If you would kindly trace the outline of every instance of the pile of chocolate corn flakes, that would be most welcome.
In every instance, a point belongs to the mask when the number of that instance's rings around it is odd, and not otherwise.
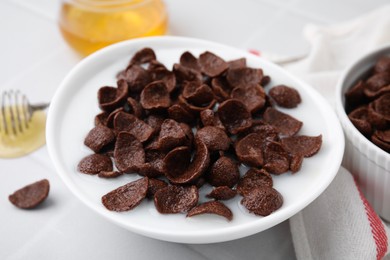
[[[360,80],[350,89],[345,93],[346,109],[349,118],[356,128],[373,143],[388,153],[390,153],[390,56],[382,56],[376,63],[374,67],[367,76]]]
[[[140,174],[142,178],[115,189],[102,197],[102,204],[110,211],[125,211],[133,209],[146,198],[154,201],[156,209],[162,214],[175,213],[187,213],[187,217],[205,213],[221,215],[230,221],[233,217],[231,210],[221,202],[242,195],[241,203],[251,212],[260,216],[267,216],[283,205],[282,195],[273,188],[272,176],[290,172],[295,173],[299,171],[304,157],[310,157],[318,152],[322,143],[322,136],[310,136],[296,135],[304,123],[280,111],[275,107],[293,108],[299,105],[301,97],[295,88],[282,85],[271,87],[268,96],[263,88],[270,84],[270,77],[263,74],[262,69],[247,67],[245,58],[227,61],[208,51],[196,57],[189,52],[183,53],[171,71],[158,61],[154,51],[146,47],[134,55],[126,69],[117,74],[117,87],[104,86],[98,90],[98,102],[102,112],[95,117],[95,126],[85,138],[85,143],[94,153],[82,159],[78,166],[80,173],[97,175],[102,178],[116,178],[123,174]],[[199,191],[206,182],[214,188],[207,196],[210,200],[199,205]],[[241,163],[250,169],[241,178],[239,170]]]

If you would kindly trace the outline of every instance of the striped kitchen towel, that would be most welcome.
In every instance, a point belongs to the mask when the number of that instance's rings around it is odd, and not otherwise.
[[[361,192],[350,172],[341,167],[334,180],[324,193],[305,209],[290,219],[290,226],[297,259],[360,259],[367,260],[384,258],[389,250],[389,233],[386,226],[371,207]],[[349,64],[364,54],[386,44],[390,44],[390,5],[386,5],[381,8],[356,19],[340,24],[325,26],[308,25],[303,32],[311,45],[311,51],[305,58],[284,66],[288,70],[307,82],[316,89],[333,105],[335,97],[335,87],[341,73]]]

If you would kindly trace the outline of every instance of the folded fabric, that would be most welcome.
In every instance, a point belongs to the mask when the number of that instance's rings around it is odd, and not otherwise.
[[[287,64],[284,67],[295,75],[307,82],[316,89],[333,105],[335,96],[335,88],[338,80],[343,70],[349,65],[363,55],[384,45],[390,44],[390,5],[386,5],[381,8],[354,20],[340,24],[328,26],[319,26],[311,24],[307,25],[304,30],[304,35],[310,44],[310,53],[303,59],[296,62]]]
[[[387,253],[389,249],[389,239],[387,227],[373,210],[358,188],[351,174],[342,167],[334,180],[323,194],[306,208],[290,219],[290,226],[297,259],[382,259]],[[305,28],[304,33],[311,45],[310,54],[302,60],[286,65],[285,68],[307,82],[316,89],[333,105],[336,84],[343,69],[365,53],[386,44],[390,44],[390,4],[367,15],[346,23],[324,27],[309,25]]]
[[[297,259],[382,259],[388,250],[388,230],[360,192],[351,174],[343,168],[341,168],[334,180],[324,193],[309,206],[299,213],[290,219],[290,226]]]

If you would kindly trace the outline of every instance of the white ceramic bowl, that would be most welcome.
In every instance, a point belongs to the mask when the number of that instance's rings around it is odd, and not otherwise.
[[[245,51],[208,41],[176,37],[154,37],[127,41],[106,48],[88,57],[78,64],[66,77],[53,98],[47,120],[47,144],[50,155],[58,173],[68,187],[82,202],[107,219],[132,231],[150,237],[169,241],[187,243],[206,243],[227,241],[257,233],[273,226],[289,218],[305,207],[321,194],[334,178],[341,163],[344,147],[344,136],[336,115],[325,100],[314,90],[279,67]],[[289,173],[274,177],[274,187],[284,196],[284,203],[282,207],[267,217],[259,217],[249,213],[241,206],[239,196],[225,203],[235,215],[231,223],[218,216],[208,215],[186,218],[184,214],[166,215],[159,214],[151,201],[144,200],[136,209],[120,213],[108,211],[101,203],[101,197],[108,192],[140,177],[135,174],[127,174],[118,178],[109,180],[83,174],[77,172],[77,163],[84,157],[92,152],[82,144],[88,132],[93,126],[94,117],[99,111],[97,100],[97,90],[104,85],[115,85],[117,72],[126,67],[131,56],[137,51],[145,47],[154,48],[158,59],[169,68],[178,61],[181,54],[189,49],[196,56],[208,49],[227,60],[245,57],[249,66],[263,68],[265,73],[272,77],[271,85],[284,84],[293,86],[299,91],[303,101],[297,108],[281,110],[305,122],[299,134],[323,135],[323,145],[318,154],[304,160],[301,171],[293,176]]]
[[[344,95],[347,90],[370,69],[373,67],[378,58],[384,55],[390,55],[390,45],[379,49],[364,56],[355,62],[345,70],[337,86],[336,93],[336,110],[344,131],[346,138],[346,144],[343,162],[343,166],[353,173],[362,191],[378,214],[385,219],[390,221],[390,154],[379,148],[369,140],[363,136],[351,122],[348,117],[344,109],[345,99]]]

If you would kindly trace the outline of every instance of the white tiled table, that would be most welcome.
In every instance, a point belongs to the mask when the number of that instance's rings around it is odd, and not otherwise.
[[[159,241],[134,234],[106,221],[87,208],[71,194],[57,176],[45,147],[24,158],[8,160],[0,159],[0,259],[193,259],[295,259],[288,222],[284,222],[264,232],[235,241],[206,245],[183,245]],[[350,19],[385,4],[389,0],[334,0],[324,1],[302,0],[216,0],[212,1],[166,0],[170,21],[170,34],[208,39],[245,49],[255,49],[282,55],[302,55],[309,51],[309,47],[302,36],[302,29],[306,23],[331,24]],[[56,18],[60,4],[58,0],[0,0],[0,7],[0,76],[0,90],[9,89],[19,89],[28,95],[31,102],[49,101],[63,77],[80,59],[63,41],[58,30]],[[25,184],[35,181],[42,178],[48,178],[51,183],[51,192],[48,200],[40,209],[32,211],[20,211],[8,202],[8,195]]]

